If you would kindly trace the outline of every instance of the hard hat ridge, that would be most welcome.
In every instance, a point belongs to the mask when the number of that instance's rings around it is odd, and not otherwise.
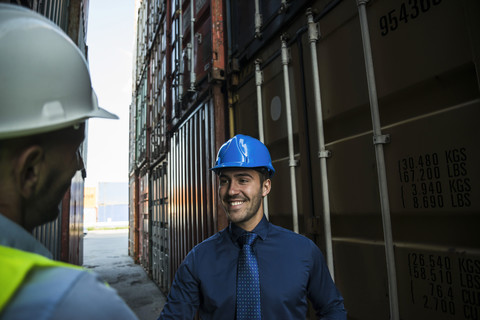
[[[210,169],[217,173],[218,171],[224,168],[266,168],[268,171],[270,176],[273,176],[275,171],[271,162],[271,158],[268,149],[263,143],[256,139],[246,135],[239,134],[224,143],[218,152],[215,166]]]

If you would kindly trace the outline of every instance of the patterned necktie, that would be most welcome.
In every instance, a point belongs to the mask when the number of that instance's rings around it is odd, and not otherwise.
[[[237,279],[237,315],[236,320],[261,320],[260,294],[260,288],[258,266],[256,258],[253,251],[253,244],[259,235],[252,233],[246,233],[239,238],[238,242],[241,248],[238,264]]]

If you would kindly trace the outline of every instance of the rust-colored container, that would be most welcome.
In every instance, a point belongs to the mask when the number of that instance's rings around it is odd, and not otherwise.
[[[183,1],[183,27],[182,31],[183,35],[183,59],[182,59],[184,74],[184,91],[188,97],[195,92],[202,91],[208,88],[208,75],[212,67],[212,22],[210,12],[210,1]],[[191,32],[192,26],[194,30],[193,37]],[[192,10],[192,3],[193,5],[193,13]]]
[[[135,100],[132,104],[131,125],[135,165],[130,167],[132,174],[139,174],[138,186],[139,228],[139,251],[140,263],[150,272],[155,282],[167,293],[177,267],[191,248],[217,230],[219,226],[225,226],[225,218],[218,219],[215,202],[213,175],[208,171],[215,156],[216,150],[225,140],[224,103],[225,97],[220,94],[221,82],[214,86],[209,83],[209,74],[212,68],[212,20],[210,14],[210,1],[171,1],[163,2],[145,1],[140,6],[138,20]],[[192,35],[191,6],[193,2],[193,40]],[[149,192],[144,191],[149,180]],[[217,57],[225,58],[218,52]]]
[[[213,123],[211,103],[207,100],[175,131],[170,143],[171,149],[168,158],[168,200],[167,215],[169,230],[169,246],[171,279],[185,256],[196,244],[210,236],[217,228],[217,218],[214,200],[213,175],[208,169],[215,153],[213,142],[209,136]]]

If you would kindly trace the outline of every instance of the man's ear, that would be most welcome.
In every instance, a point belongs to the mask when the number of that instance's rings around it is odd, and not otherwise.
[[[269,179],[265,179],[264,184],[263,182],[262,196],[264,197],[268,195],[271,189],[271,180]]]
[[[15,161],[15,178],[17,185],[18,190],[23,197],[28,199],[34,194],[39,178],[41,170],[41,166],[44,158],[44,151],[42,147],[37,145],[26,147],[19,155]]]

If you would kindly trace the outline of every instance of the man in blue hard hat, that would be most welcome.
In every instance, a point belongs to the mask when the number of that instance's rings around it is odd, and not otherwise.
[[[271,191],[271,178],[275,172],[268,149],[257,139],[244,135],[237,135],[225,143],[219,150],[214,168],[210,168],[219,176],[218,195],[230,223],[228,227],[196,246],[186,257],[177,272],[160,319],[193,319],[197,311],[202,319],[306,319],[308,307],[307,298],[311,301],[318,319],[346,319],[343,299],[334,284],[319,248],[308,238],[269,223],[264,215],[262,199]]]

